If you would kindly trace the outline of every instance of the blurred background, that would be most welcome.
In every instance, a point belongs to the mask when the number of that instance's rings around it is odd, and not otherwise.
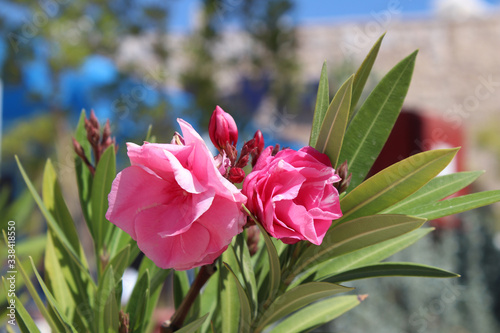
[[[206,136],[208,119],[217,104],[233,115],[240,129],[240,144],[252,137],[256,129],[262,129],[267,144],[279,143],[296,149],[307,144],[313,113],[319,76],[323,62],[327,60],[331,94],[357,69],[373,44],[383,33],[387,32],[366,89],[367,93],[399,61],[416,49],[420,49],[404,112],[373,172],[419,151],[461,145],[462,149],[448,171],[483,170],[487,172],[467,191],[500,189],[500,1],[462,0],[374,0],[370,1],[286,0],[68,0],[0,1],[0,228],[10,220],[16,221],[20,239],[30,240],[29,245],[17,247],[30,255],[41,256],[44,245],[44,222],[22,180],[14,159],[18,155],[32,180],[38,185],[45,161],[49,156],[57,169],[67,202],[76,221],[81,219],[74,175],[71,136],[82,109],[93,110],[102,123],[108,118],[118,145],[118,170],[127,166],[125,142],[143,142],[150,123],[158,142],[169,142],[177,126],[175,119],[181,116]],[[454,280],[387,278],[353,283],[359,293],[368,293],[371,297],[362,305],[317,332],[500,332],[500,208],[496,205],[432,223],[438,230],[399,255],[394,261],[406,260],[438,266],[459,273],[462,277]]]

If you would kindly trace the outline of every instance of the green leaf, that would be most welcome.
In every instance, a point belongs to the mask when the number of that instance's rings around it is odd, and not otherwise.
[[[208,314],[207,314],[202,317],[194,321],[187,325],[176,331],[176,333],[195,333],[203,324],[207,318],[208,316]]]
[[[130,259],[129,261],[131,249],[130,251],[131,246],[129,245],[128,245],[112,258],[108,264],[108,266],[112,266],[114,269],[115,282],[117,283],[122,278],[123,274],[126,269],[130,264]]]
[[[286,282],[290,283],[295,276],[309,267],[317,265],[322,262],[347,253],[397,237],[420,227],[427,220],[403,215],[372,215],[358,218],[332,228],[327,233],[320,246],[310,246],[299,258]]]
[[[88,270],[88,266],[83,248],[80,243],[75,225],[63,198],[52,163],[48,160],[45,167],[43,179],[43,201],[48,211],[54,218],[54,220],[67,238],[73,249],[77,251],[79,259],[84,266],[84,270],[74,261],[70,254],[53,229],[50,225],[47,234],[47,238],[45,256],[45,279],[48,289],[58,301],[62,312],[66,314],[69,320],[79,327],[85,327],[88,329],[90,324],[87,317],[78,314],[77,306],[83,307],[83,305],[89,307],[92,302],[91,298],[95,290],[95,286]]]
[[[8,306],[10,306],[10,299],[14,300],[14,303],[16,315],[16,322],[19,326],[20,332],[40,332],[36,325],[31,316],[25,308],[21,301],[19,299],[14,293],[13,297],[7,297]],[[9,295],[9,288],[7,280],[2,275],[2,280],[6,296]]]
[[[257,223],[261,232],[261,236],[263,237],[265,242],[268,255],[269,263],[268,286],[269,287],[267,300],[273,299],[278,291],[281,281],[281,269],[278,255],[276,249],[273,244],[267,232],[260,223]]]
[[[34,199],[46,220],[48,225],[54,233],[55,236],[59,239],[66,250],[78,267],[84,271],[86,270],[85,266],[81,261],[77,252],[73,247],[71,243],[66,236],[64,232],[59,225],[52,215],[45,206],[42,200],[36,190],[34,186],[29,179],[17,156],[15,158],[18,165],[19,169],[26,184]]]
[[[422,277],[445,278],[459,277],[459,275],[439,268],[415,263],[384,262],[371,265],[360,267],[352,270],[346,271],[323,280],[328,282],[335,283],[354,280],[387,276],[407,276]]]
[[[326,61],[323,63],[318,89],[316,103],[313,119],[310,138],[309,143],[310,146],[315,147],[319,132],[323,122],[324,117],[327,111],[329,103],[329,89],[327,68]]]
[[[147,310],[147,306],[149,299],[150,292],[149,275],[149,270],[145,270],[147,271],[139,277],[135,285],[130,298],[127,304],[126,312],[129,313],[129,318],[130,328],[132,332],[141,332],[145,330],[146,325],[145,320],[149,319],[146,316]]]
[[[353,114],[355,108],[360,98],[370,73],[377,56],[383,39],[385,35],[385,32],[377,41],[372,48],[357,71],[354,77],[353,87],[352,92],[352,97],[349,115],[349,120]]]
[[[138,281],[142,281],[143,275],[148,274],[149,288],[149,298],[146,303],[147,307],[146,312],[143,319],[143,327],[148,327],[155,323],[149,321],[152,316],[160,295],[161,290],[166,278],[170,273],[172,269],[162,269],[156,266],[153,261],[144,256],[139,267],[138,276]],[[138,297],[143,297],[147,294],[144,292],[137,292],[134,290],[137,288],[141,288],[144,286],[139,286],[137,281],[132,294],[137,293]],[[127,306],[127,308],[132,300],[131,297]],[[150,331],[148,328],[146,331]],[[137,298],[134,299],[137,301]]]
[[[130,246],[131,248],[131,255],[130,260],[133,261],[141,251],[138,249],[136,241],[133,240],[130,235],[125,232],[119,228],[112,228],[112,233],[109,241],[107,244],[107,248],[110,258],[112,258],[125,247]]]
[[[226,262],[224,265],[234,278],[235,284],[237,288],[240,305],[240,309],[239,332],[246,333],[250,332],[252,324],[252,312],[249,300],[245,291],[238,279],[238,278],[231,268]]]
[[[203,332],[208,332],[210,327],[211,322],[218,304],[216,300],[218,296],[219,290],[219,271],[215,271],[215,272],[210,278],[202,290],[200,295],[197,297],[200,297],[200,313],[207,313],[208,317],[206,318],[209,319],[202,324],[200,331]]]
[[[85,278],[75,265],[63,255],[64,251],[59,248],[60,242],[53,240],[52,232],[48,231],[45,252],[45,279],[48,290],[58,302],[62,312],[68,316],[68,321],[72,322],[79,327],[84,327],[89,328],[88,318],[79,315],[77,311],[77,306],[85,303],[88,307],[89,301],[87,294],[93,292],[90,287],[88,281],[83,282]]]
[[[274,333],[288,333],[303,332],[324,324],[336,318],[360,304],[361,302],[366,296],[341,296],[337,297],[333,297],[310,305],[305,308],[298,311],[281,322],[271,330]]]
[[[185,296],[189,290],[190,289],[190,285],[188,277],[186,271],[174,271],[173,278],[173,283],[174,305],[176,310],[180,305]]]
[[[43,180],[42,196],[45,206],[66,236],[73,249],[79,254],[79,257],[86,268],[87,264],[84,251],[80,243],[75,225],[63,197],[57,178],[55,170],[50,159],[46,163],[44,171]]]
[[[222,269],[222,265],[219,265],[220,274],[219,275],[219,299],[220,311],[222,315],[221,322],[221,332],[238,332],[239,326],[240,305],[236,282],[231,276],[229,270]],[[224,262],[233,261],[231,256],[232,248],[230,244],[228,248],[222,255],[221,261]]]
[[[313,275],[313,281],[322,281],[329,277],[342,272],[367,265],[376,263],[387,258],[392,255],[410,246],[433,230],[435,228],[420,228],[394,238],[366,247],[334,258],[323,263],[317,268]]]
[[[83,214],[91,235],[95,235],[95,231],[91,222],[90,214],[91,210],[90,200],[91,196],[92,182],[93,178],[88,168],[79,157],[74,153],[75,166],[75,170],[80,202]],[[75,138],[83,149],[86,156],[89,161],[92,161],[92,149],[87,137],[87,133],[85,127],[85,119],[86,117],[85,110],[82,110],[75,132]]]
[[[254,270],[251,259],[244,232],[240,234],[235,237],[235,243],[233,248],[239,265],[239,270],[242,276],[242,280],[245,285],[245,289],[253,311],[253,315],[257,315],[258,301],[257,284],[256,282]]]
[[[32,298],[37,306],[37,307],[41,314],[47,322],[53,332],[58,332],[59,327],[56,323],[57,318],[54,313],[50,313],[45,306],[39,295],[26,272],[19,258],[15,258],[17,259],[17,267]],[[5,232],[3,237],[6,237]]]
[[[54,298],[41,277],[31,257],[29,257],[33,271],[44,293],[47,300],[47,306],[52,314],[52,317],[58,326],[58,332],[76,332],[75,328],[72,326],[71,321],[67,318],[65,314],[61,308],[58,301]]]
[[[310,282],[296,287],[288,291],[280,296],[269,306],[260,319],[257,325],[255,332],[260,332],[270,324],[285,317],[291,313],[312,303],[320,299],[340,293],[349,291],[355,288],[349,288],[334,284],[319,282]]]
[[[500,190],[494,190],[490,191],[487,191],[466,195],[416,207],[407,211],[416,216],[424,217],[430,220],[436,219],[442,217],[459,213],[480,207],[500,201]]]
[[[340,201],[343,214],[342,218],[333,223],[339,224],[354,218],[378,213],[400,201],[412,194],[432,179],[450,163],[459,148],[454,149],[445,149],[428,151],[414,155],[404,160],[394,164],[371,177],[349,193]]]
[[[404,200],[386,209],[383,213],[389,213],[406,214],[406,211],[414,207],[440,200],[448,196],[453,194],[475,181],[484,171],[472,171],[470,172],[463,172],[455,173],[434,178],[416,192],[408,197]]]
[[[269,269],[266,286],[268,286],[268,296],[266,302],[273,299],[276,295],[280,286],[281,280],[281,268],[278,254],[274,245],[272,241],[266,231],[261,224],[251,213],[243,204],[243,209],[252,219],[258,226],[265,243],[268,255],[269,263]]]
[[[347,160],[349,164],[349,171],[352,172],[351,188],[358,186],[366,176],[383,147],[388,137],[402,107],[404,99],[407,93],[411,79],[415,62],[417,51],[416,51],[396,65],[380,82],[371,93],[352,120],[347,129],[339,160],[343,161]]]
[[[115,280],[113,266],[109,266],[104,272],[98,287],[96,298],[95,316],[96,332],[108,332],[112,333],[118,331],[119,323],[119,309],[115,295]]]
[[[323,121],[315,147],[319,151],[326,154],[329,158],[333,167],[336,167],[342,144],[348,120],[351,99],[353,80],[354,76],[351,76],[340,88],[334,97],[327,111]]]
[[[111,188],[112,183],[116,175],[116,162],[114,145],[111,145],[105,150],[100,159],[95,172],[91,197],[91,202],[92,212],[91,216],[93,228],[96,232],[94,236],[94,244],[96,247],[97,254],[101,254],[101,250],[103,245],[108,243],[112,227],[114,228],[113,224],[106,220],[105,215],[108,208],[108,200],[107,198]]]

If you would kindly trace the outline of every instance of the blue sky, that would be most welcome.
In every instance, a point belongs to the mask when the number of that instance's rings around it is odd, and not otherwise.
[[[319,20],[321,21],[332,20],[341,20],[347,17],[361,17],[370,15],[373,12],[386,11],[391,4],[400,10],[402,14],[428,14],[432,11],[434,0],[352,0],[348,1],[342,0],[296,0],[296,7],[293,18],[296,23],[301,24]],[[186,31],[189,26],[189,21],[195,10],[198,0],[176,0],[172,1],[171,22],[171,29],[177,31]],[[224,10],[230,12],[231,8],[231,3],[237,3],[245,0],[226,0],[227,6]],[[493,4],[499,4],[500,0],[487,0],[482,2]]]

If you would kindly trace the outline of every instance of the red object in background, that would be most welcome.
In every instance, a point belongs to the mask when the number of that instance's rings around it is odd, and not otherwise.
[[[440,116],[430,116],[419,110],[411,109],[403,109],[385,145],[370,171],[367,177],[369,177],[391,165],[400,161],[414,154],[429,150],[447,148],[462,147],[450,164],[442,171],[440,175],[448,174],[463,171],[465,171],[463,144],[463,132],[461,127],[457,127],[455,123],[446,122]],[[456,215],[433,220],[431,225],[441,228],[454,228],[460,226],[460,221]],[[450,197],[461,195],[469,193],[468,188],[465,188]]]

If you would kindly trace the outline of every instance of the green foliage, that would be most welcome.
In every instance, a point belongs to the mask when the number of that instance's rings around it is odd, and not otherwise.
[[[217,264],[218,269],[197,297],[180,332],[261,332],[271,330],[275,332],[300,332],[313,329],[339,316],[360,304],[367,295],[333,296],[353,290],[342,285],[346,281],[387,276],[412,276],[442,278],[454,277],[458,274],[427,265],[405,262],[382,262],[387,258],[412,244],[430,232],[432,228],[421,228],[427,220],[483,206],[500,200],[500,191],[490,191],[442,200],[469,184],[479,176],[480,172],[468,172],[436,177],[455,157],[457,149],[446,149],[423,152],[396,163],[368,179],[364,179],[386,140],[398,115],[410,83],[416,52],[397,64],[378,84],[356,114],[352,116],[381,44],[383,35],[377,42],[355,75],[349,78],[330,101],[325,65],[321,76],[311,138],[315,146],[328,155],[333,165],[347,159],[353,180],[347,194],[340,199],[343,217],[334,223],[319,246],[302,243],[286,245],[270,238],[261,224],[247,208],[243,209],[260,230],[261,239],[256,253],[251,257],[244,232],[235,237]],[[50,161],[45,168],[42,200],[18,160],[19,168],[32,195],[47,221],[49,229],[45,246],[45,279],[41,278],[36,267],[31,266],[47,300],[44,305],[20,262],[19,266],[24,282],[44,317],[54,331],[72,332],[82,328],[87,331],[116,332],[120,324],[121,277],[126,267],[136,258],[139,251],[135,242],[105,219],[107,204],[106,196],[116,173],[114,147],[109,147],[98,163],[94,177],[82,164],[77,165],[77,180],[82,210],[96,249],[94,260],[88,261],[57,182],[57,177]],[[131,331],[147,331],[164,280],[170,271],[157,268],[151,260],[143,258],[139,270],[139,277],[124,311],[129,315]],[[174,272],[174,302],[177,309],[190,289],[187,272]],[[18,314],[25,327],[32,327],[32,322],[20,306]],[[84,147],[82,117],[77,128],[76,138]],[[84,148],[90,159],[90,148],[87,144]],[[91,267],[88,262],[95,262],[97,267]]]
[[[105,219],[108,202],[107,198],[112,182],[116,175],[114,146],[110,146],[101,157],[93,177],[85,165],[77,163],[77,180],[81,206],[96,250],[93,259],[89,260],[83,249],[81,236],[78,232],[63,197],[52,162],[48,159],[44,171],[42,191],[43,200],[28,177],[18,158],[18,166],[31,194],[46,220],[48,225],[47,235],[41,243],[37,238],[33,240],[45,247],[44,262],[44,279],[39,273],[31,258],[31,267],[47,301],[44,305],[31,280],[29,273],[25,268],[25,252],[21,248],[17,252],[17,264],[24,283],[41,313],[53,331],[62,332],[92,331],[101,332],[117,332],[120,324],[120,317],[122,286],[122,277],[125,270],[136,258],[139,253],[136,243],[127,235]],[[170,270],[159,269],[146,257],[141,263],[137,282],[128,303],[124,308],[129,315],[130,327],[136,331],[147,331],[155,307],[164,281]],[[83,120],[86,115],[82,112],[76,136],[89,158],[91,150],[84,136]],[[27,330],[35,332],[32,328],[32,322],[18,300],[18,319]]]

